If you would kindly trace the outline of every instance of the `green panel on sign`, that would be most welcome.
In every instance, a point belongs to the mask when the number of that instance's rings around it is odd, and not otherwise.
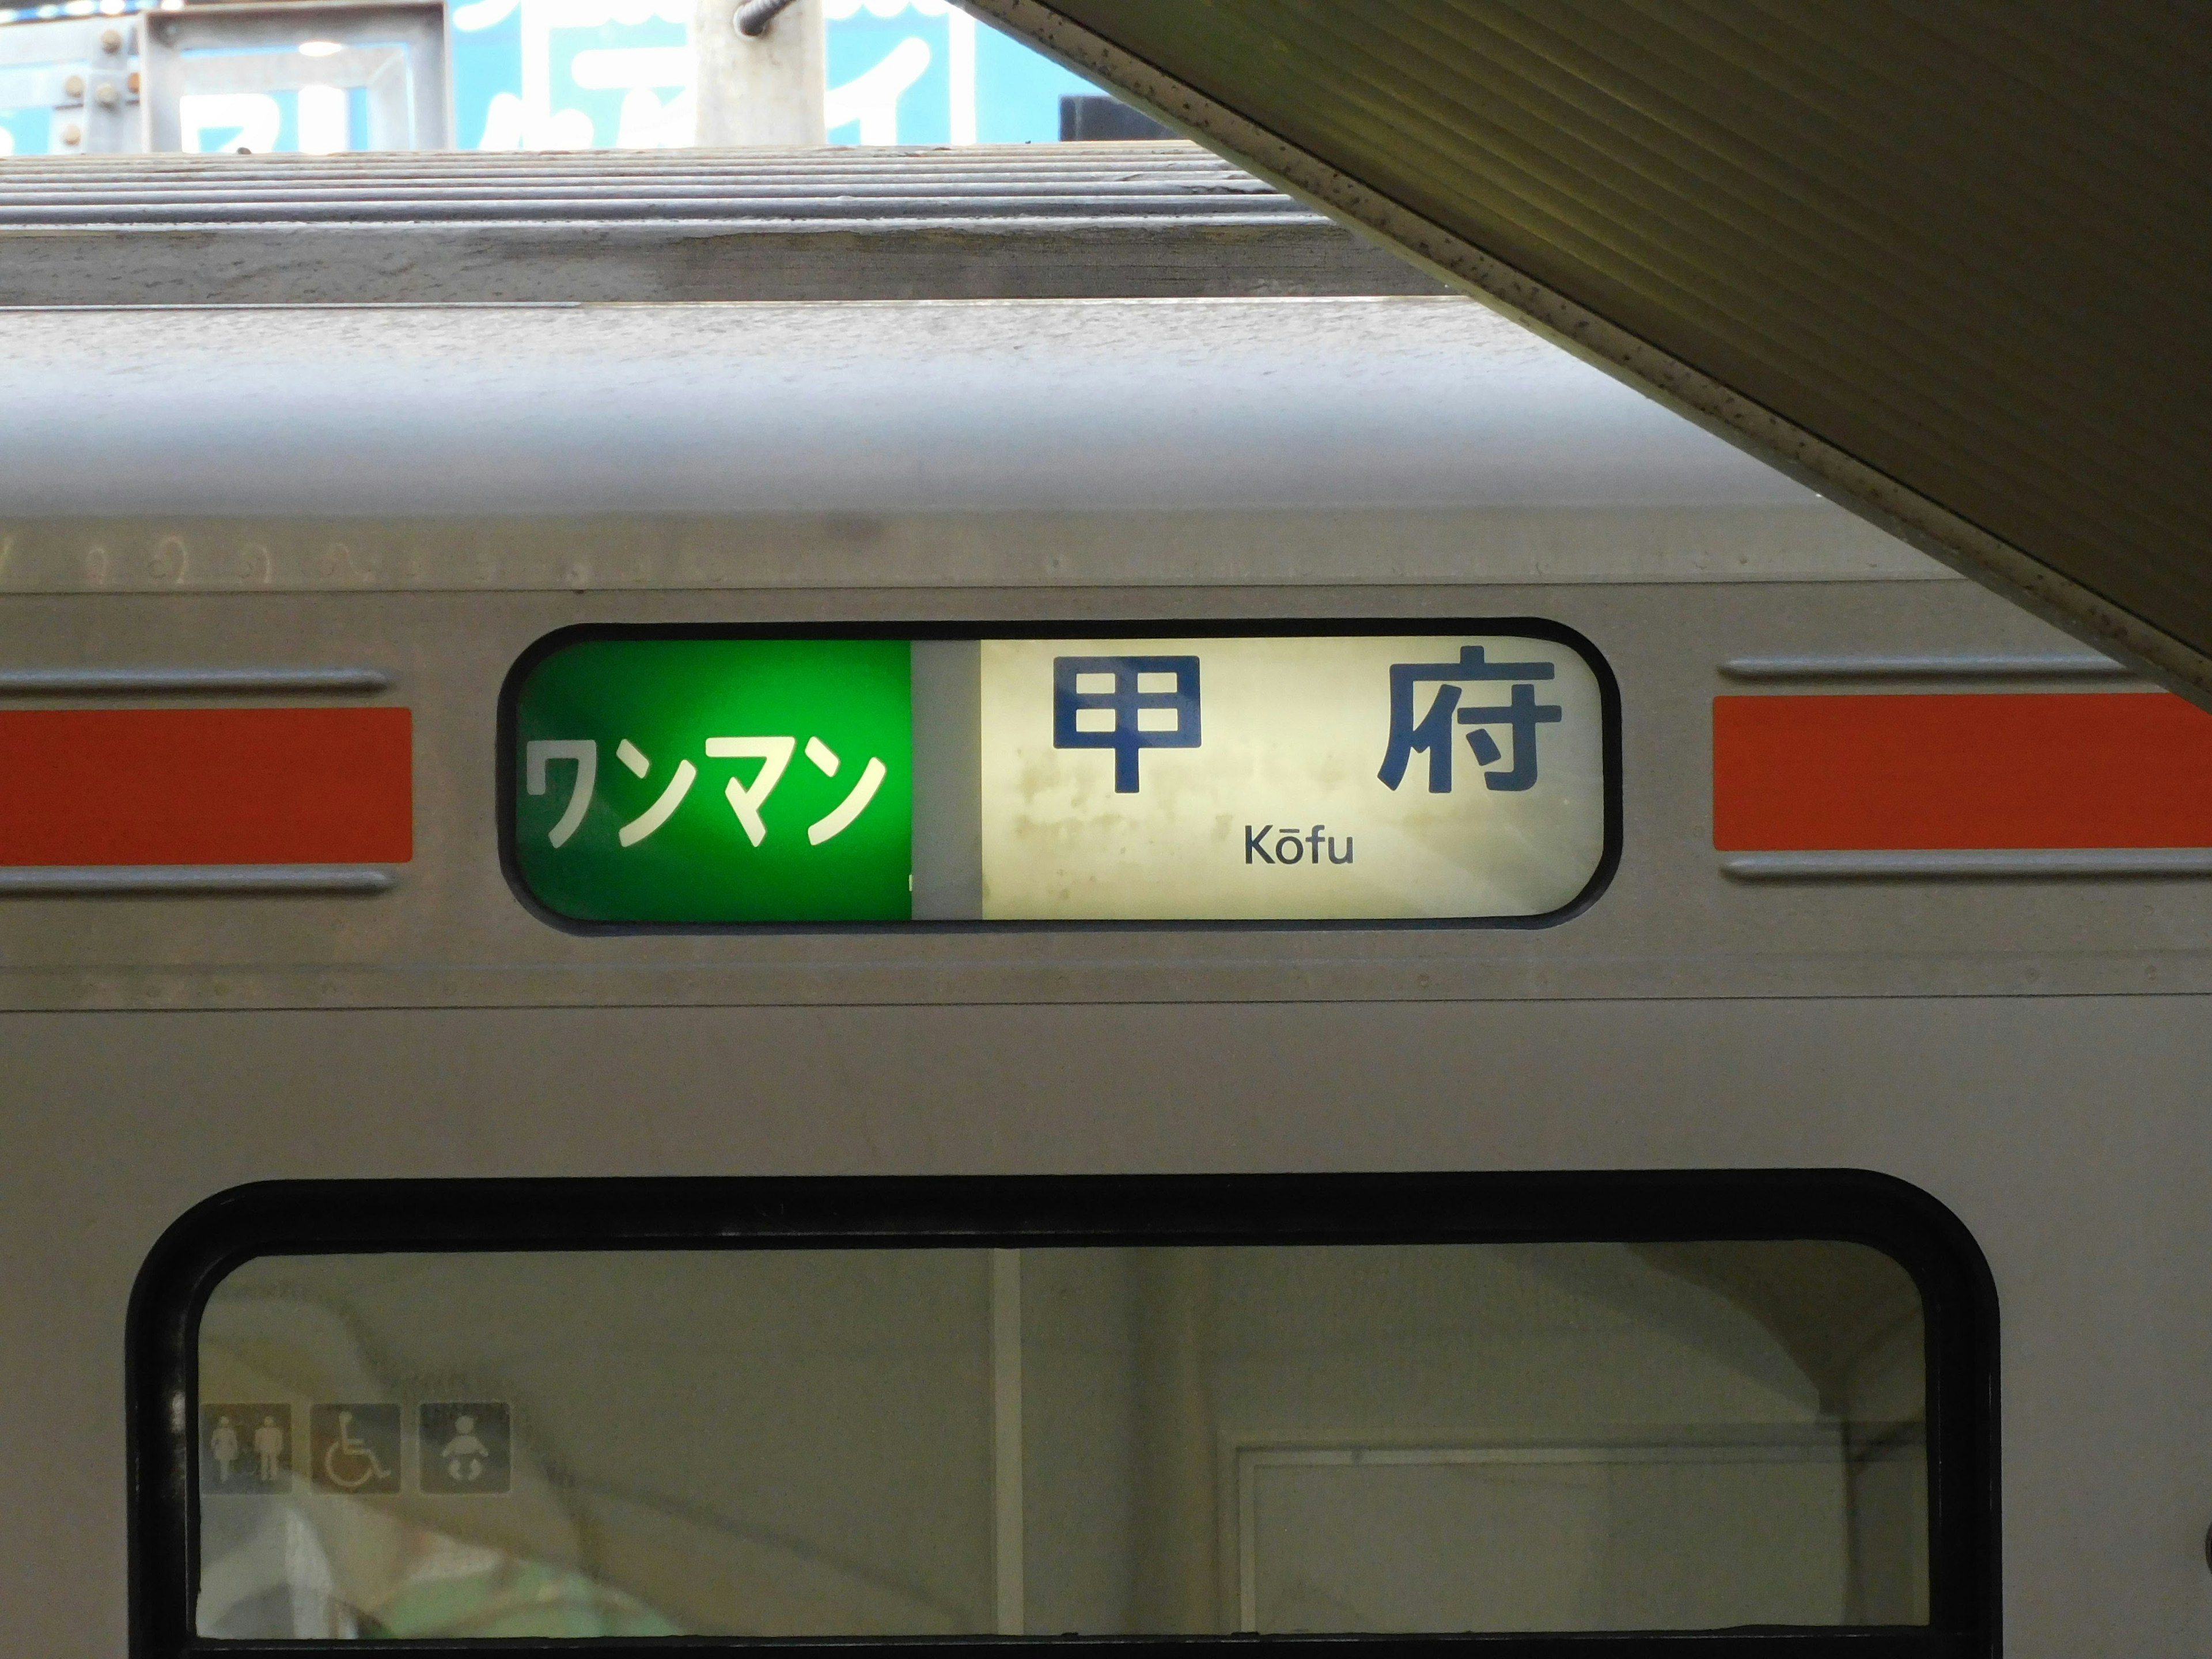
[[[913,761],[910,644],[902,641],[639,638],[584,640],[552,652],[532,669],[514,696],[512,749],[514,861],[525,885],[548,910],[580,921],[649,923],[900,921],[911,918]]]

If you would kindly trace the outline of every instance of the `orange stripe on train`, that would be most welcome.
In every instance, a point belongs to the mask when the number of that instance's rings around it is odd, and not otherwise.
[[[2166,848],[2212,847],[2212,714],[2167,693],[1718,696],[1714,702],[1714,846],[1722,851]]]
[[[411,713],[405,708],[42,710],[0,712],[0,866],[404,862],[412,857]]]

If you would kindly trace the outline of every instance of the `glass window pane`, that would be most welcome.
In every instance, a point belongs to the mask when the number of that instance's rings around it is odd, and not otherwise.
[[[264,1257],[234,1272],[207,1304],[198,1351],[199,1633],[223,1637],[456,1637],[1663,1629],[1925,1622],[1929,1593],[1922,1310],[1911,1278],[1873,1249],[1814,1242],[482,1253]]]

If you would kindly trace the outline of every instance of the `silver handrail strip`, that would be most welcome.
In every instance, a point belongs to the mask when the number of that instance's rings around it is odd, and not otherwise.
[[[241,667],[238,668],[136,667],[131,668],[0,668],[0,696],[59,696],[163,695],[249,695],[275,693],[374,694],[390,689],[391,675],[380,669],[344,666],[325,668]]]
[[[2086,653],[1945,653],[1912,654],[1784,654],[1736,657],[1723,662],[1719,672],[1728,678],[1747,681],[1780,681],[1820,679],[2134,678],[2134,670],[2106,657]]]
[[[1720,857],[1721,872],[1734,879],[1747,881],[1933,880],[1951,879],[2065,879],[2129,878],[2198,878],[2212,876],[2212,848],[2094,848],[1912,851],[1809,851],[1731,853]]]
[[[372,895],[392,890],[396,878],[390,870],[362,866],[52,866],[0,868],[0,897],[93,896]]]
[[[489,159],[468,154],[405,154],[356,159],[167,157],[34,159],[0,175],[0,228],[84,225],[153,226],[329,219],[359,223],[452,220],[563,222],[653,219],[836,225],[950,221],[982,224],[1000,217],[1091,220],[1126,216],[1212,223],[1224,217],[1322,227],[1325,216],[1187,144],[1110,146],[1115,154],[1061,161],[1027,146],[972,151],[949,163],[910,151],[857,160],[842,151],[676,152],[646,161],[626,152]]]
[[[886,234],[923,229],[984,234],[1079,227],[1109,222],[1128,228],[1319,227],[1319,216],[1212,198],[1195,210],[1160,197],[1030,198],[1018,213],[982,213],[972,199],[947,204],[950,211],[928,211],[924,204],[899,200],[884,211],[872,204],[817,198],[744,200],[711,194],[654,197],[525,196],[489,192],[414,200],[290,198],[275,203],[212,198],[191,203],[163,218],[149,208],[126,212],[112,205],[59,205],[40,211],[37,223],[46,228],[173,225],[180,227],[335,222],[343,225],[401,221],[426,225],[488,226],[562,220],[736,225],[770,231],[863,228]]]

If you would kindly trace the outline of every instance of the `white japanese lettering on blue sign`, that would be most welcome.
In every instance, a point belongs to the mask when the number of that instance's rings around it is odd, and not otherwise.
[[[475,150],[636,149],[687,146],[693,142],[692,0],[459,0],[447,12],[456,143]],[[1059,137],[1059,99],[1096,92],[1088,82],[941,0],[825,0],[825,121],[833,144],[950,144],[1049,142]],[[186,150],[332,153],[368,148],[367,100],[363,88],[310,86],[300,89],[187,94],[181,111]],[[0,155],[60,152],[66,112],[29,100],[52,79],[43,64],[0,73]],[[156,10],[147,0],[56,0],[52,3],[0,9],[0,25]]]

